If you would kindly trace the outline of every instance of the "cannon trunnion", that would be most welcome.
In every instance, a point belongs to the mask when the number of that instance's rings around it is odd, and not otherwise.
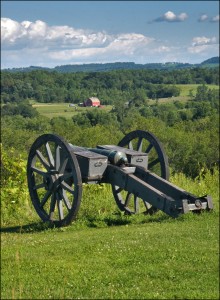
[[[99,145],[95,148],[88,148],[76,146],[66,142],[63,138],[53,134],[45,134],[37,138],[30,150],[27,166],[27,171],[28,185],[31,199],[36,211],[42,220],[52,222],[59,226],[65,226],[69,224],[76,218],[80,205],[82,194],[83,183],[97,184],[98,183],[107,183],[112,185],[112,192],[119,209],[123,211],[127,214],[135,214],[139,213],[152,214],[160,210],[173,217],[178,217],[178,215],[192,211],[198,212],[204,210],[209,210],[213,209],[212,200],[210,196],[197,197],[176,186],[169,182],[169,173],[168,160],[165,154],[163,147],[157,138],[152,133],[145,131],[137,130],[128,134],[120,141],[118,145]]]

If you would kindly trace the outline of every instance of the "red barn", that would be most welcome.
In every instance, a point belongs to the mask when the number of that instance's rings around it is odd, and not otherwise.
[[[84,106],[91,107],[96,107],[100,106],[100,100],[98,98],[94,97],[92,97],[88,98],[88,99],[84,101]]]

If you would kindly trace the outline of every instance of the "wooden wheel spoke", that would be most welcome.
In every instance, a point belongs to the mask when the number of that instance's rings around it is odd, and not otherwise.
[[[63,200],[65,205],[68,210],[71,210],[71,204],[69,200],[67,194],[66,196],[66,191],[63,189],[59,191],[59,193]]]
[[[159,158],[156,158],[156,159],[149,163],[148,166],[149,169],[156,165],[158,162],[159,164]]]
[[[129,141],[128,146],[129,149],[133,150],[133,146],[132,141]]]
[[[50,169],[50,165],[49,164],[43,155],[39,150],[36,150],[36,154],[39,159],[43,165],[47,170],[48,172]]]
[[[55,156],[55,167],[57,171],[59,170],[60,166],[60,146],[58,146],[56,147]]]
[[[45,176],[46,174],[46,172],[39,169],[35,167],[31,167],[32,171],[33,171],[39,174],[40,175]]]
[[[59,172],[61,174],[63,174],[67,165],[68,159],[69,158],[66,158],[63,163],[61,167],[60,165]]]
[[[115,185],[115,190],[117,194],[121,192],[123,189],[123,188],[116,186]]]
[[[150,144],[147,148],[145,152],[146,153],[148,154],[151,150],[153,148],[153,144]]]
[[[146,210],[148,210],[152,207],[151,206],[148,202],[144,201],[143,200]]]
[[[72,177],[73,179],[73,174],[71,173],[66,173],[60,176],[62,177],[59,177],[63,180],[66,180]]]
[[[139,212],[139,198],[136,196],[134,196],[134,212],[137,213]]]
[[[131,193],[127,193],[127,194],[124,205],[126,208],[129,204],[130,200],[132,196],[132,194]]]
[[[52,193],[52,191],[50,190],[48,191],[47,191],[42,200],[40,204],[40,207],[43,208],[43,207],[48,200]]]
[[[43,183],[36,185],[32,188],[35,190],[42,188],[45,188],[45,184]]]
[[[143,139],[141,137],[138,139],[137,150],[137,151],[141,152],[142,151]]]
[[[57,205],[58,209],[59,219],[62,220],[64,219],[63,209],[62,200],[61,200],[57,198]]]
[[[52,222],[53,220],[54,214],[56,202],[56,193],[53,193],[51,199],[49,214],[49,218]]]
[[[45,145],[48,158],[49,162],[51,166],[51,167],[55,167],[54,156],[53,158],[52,152],[50,148],[49,144],[47,141],[46,145]]]
[[[74,194],[74,191],[71,186],[69,186],[66,182],[62,181],[61,185],[63,189],[71,193],[72,194]]]

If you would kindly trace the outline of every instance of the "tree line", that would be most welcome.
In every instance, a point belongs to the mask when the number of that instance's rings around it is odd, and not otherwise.
[[[5,71],[1,71],[1,99],[2,103],[17,103],[30,98],[40,102],[57,102],[78,103],[82,102],[89,96],[97,96],[102,100],[102,104],[107,105],[107,104],[114,105],[120,102],[130,101],[134,97],[137,92],[141,92],[145,98],[155,99],[164,98],[180,95],[180,91],[176,84],[219,84],[219,72],[218,68],[190,68],[188,69],[174,70],[170,71],[166,70],[117,70],[106,72],[88,72],[66,73],[62,74],[57,72],[50,72],[43,70],[38,70],[27,73],[18,72],[12,73]]]
[[[177,100],[171,103],[166,103],[162,104],[157,101],[153,105],[149,105],[143,90],[136,90],[132,98],[131,94],[126,106],[123,102],[118,101],[117,105],[113,106],[111,113],[105,113],[99,110],[87,111],[83,113],[79,113],[73,117],[73,122],[80,126],[86,126],[90,125],[94,126],[98,124],[103,124],[106,122],[114,122],[119,124],[123,122],[124,118],[132,114],[135,116],[137,114],[147,118],[155,117],[165,122],[168,126],[172,126],[178,122],[182,121],[199,119],[219,113],[219,91],[216,89],[210,89],[205,84],[197,87],[196,95],[191,97],[191,101],[183,102]],[[8,116],[20,115],[26,118],[32,118],[39,115],[37,111],[31,106],[27,100],[20,102],[10,102],[2,106],[1,111],[1,116],[10,115]]]
[[[187,176],[195,177],[199,175],[202,169],[211,169],[219,163],[219,116],[216,114],[199,119],[182,121],[176,123],[172,126],[168,126],[165,122],[157,117],[153,117],[147,118],[139,114],[138,111],[130,111],[123,119],[120,124],[115,115],[110,113],[100,112],[96,109],[93,113],[88,114],[82,118],[73,120],[62,117],[58,117],[51,119],[41,116],[30,118],[25,118],[20,115],[2,117],[2,129],[1,140],[4,150],[8,151],[13,148],[15,157],[21,156],[26,159],[31,146],[37,137],[45,133],[52,133],[60,135],[72,144],[85,147],[95,147],[99,144],[113,144],[117,145],[124,135],[131,131],[138,129],[149,131],[156,135],[163,145],[168,156],[171,171],[175,173],[183,172]]]

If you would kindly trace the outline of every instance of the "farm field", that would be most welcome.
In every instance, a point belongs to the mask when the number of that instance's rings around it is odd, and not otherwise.
[[[190,91],[192,91],[192,94],[195,95],[198,87],[201,84],[176,84],[175,86],[179,87],[180,89],[180,96],[189,96]],[[218,85],[208,84],[207,83],[207,87],[210,89],[219,89],[219,86]]]
[[[76,106],[77,107],[69,107],[69,103],[37,103],[35,102],[32,106],[37,109],[38,112],[42,115],[49,118],[57,117],[61,116],[66,118],[68,119],[75,115],[79,112],[84,112],[88,110],[92,110],[96,109],[106,111],[110,111],[112,108],[112,106],[108,105],[101,108],[91,107],[86,107],[88,108]]]
[[[88,110],[100,109],[104,111],[111,111],[112,107],[111,105],[106,105],[101,108],[93,108],[88,107],[86,108],[77,106],[75,107],[69,107],[69,103],[39,103],[34,101],[30,101],[33,107],[37,109],[37,110],[40,114],[49,118],[58,117],[64,117],[68,119],[72,118],[75,115],[80,112],[82,112]],[[176,101],[187,102],[190,98],[189,96],[190,90],[193,95],[197,94],[196,93],[197,88],[199,85],[197,84],[176,84],[176,86],[180,88],[181,91],[179,96],[178,97],[166,98],[162,98],[158,99],[158,103],[172,103]],[[218,85],[208,85],[207,84],[208,88],[219,89]],[[149,99],[149,103],[150,105],[155,104],[155,100],[153,100]]]

